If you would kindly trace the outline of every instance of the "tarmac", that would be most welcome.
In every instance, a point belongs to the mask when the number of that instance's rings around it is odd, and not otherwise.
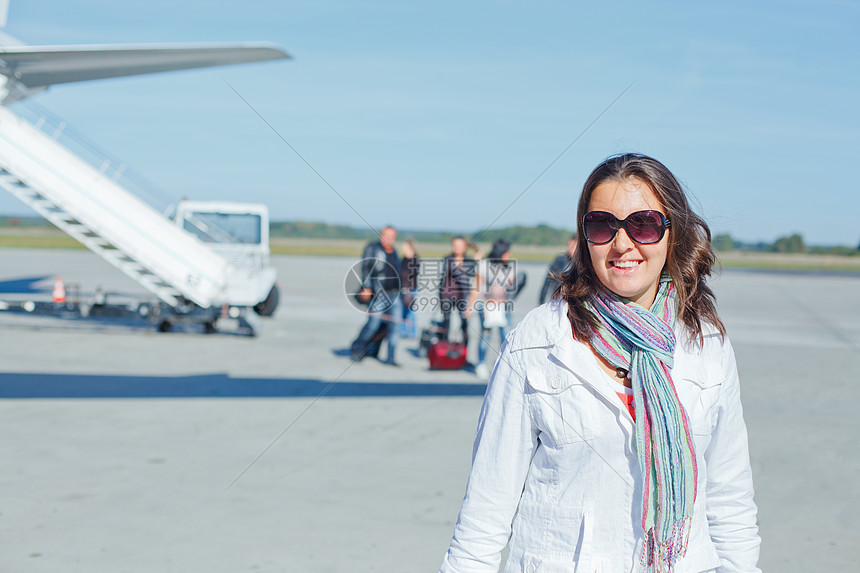
[[[485,383],[469,371],[430,372],[425,359],[412,355],[416,340],[402,340],[396,369],[369,358],[353,365],[345,350],[365,320],[344,296],[344,281],[354,258],[273,256],[280,277],[281,307],[256,338],[187,330],[163,334],[143,325],[116,321],[90,321],[0,313],[0,460],[0,572],[115,572],[362,571],[401,572],[436,571],[448,545],[468,476],[473,436]],[[760,565],[765,572],[853,571],[860,560],[858,421],[857,364],[860,357],[860,276],[726,271],[712,281],[738,359],[763,541]],[[21,278],[34,298],[49,299],[54,276],[63,276],[67,291],[105,289],[112,300],[148,298],[135,283],[88,251],[0,249],[0,290]],[[522,263],[530,282],[516,303],[517,320],[536,304],[545,266]],[[0,300],[22,296],[0,292]]]

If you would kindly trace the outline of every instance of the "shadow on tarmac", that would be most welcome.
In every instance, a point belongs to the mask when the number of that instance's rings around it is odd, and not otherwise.
[[[50,293],[53,287],[37,287],[36,284],[51,278],[50,275],[41,276],[8,280],[0,281],[0,293],[30,294],[43,293]]]
[[[318,379],[278,378],[232,378],[226,374],[213,374],[177,377],[19,373],[0,373],[0,399],[61,398],[85,399],[90,398],[243,398],[266,397],[293,398],[315,398],[324,392],[324,397],[438,397],[483,396],[486,389],[486,384],[419,383],[337,382],[325,391],[331,382]]]

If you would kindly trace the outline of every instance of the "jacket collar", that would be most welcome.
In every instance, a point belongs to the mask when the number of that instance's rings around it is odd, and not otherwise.
[[[567,301],[555,299],[529,312],[517,328],[517,334],[509,341],[511,352],[531,348],[535,348],[555,346],[563,338],[566,333],[571,332],[570,322],[567,316]]]
[[[529,313],[518,326],[514,335],[509,342],[511,352],[541,348],[548,352],[552,361],[571,372],[582,382],[599,389],[603,386],[594,382],[603,375],[588,345],[574,340],[571,326],[567,314],[568,304],[563,300],[552,300]]]

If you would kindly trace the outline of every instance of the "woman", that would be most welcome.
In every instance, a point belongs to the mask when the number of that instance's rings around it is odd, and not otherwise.
[[[443,339],[449,340],[449,335],[452,310],[456,310],[460,317],[460,323],[462,343],[468,347],[468,305],[469,295],[472,288],[471,283],[475,273],[477,261],[467,256],[467,249],[471,246],[463,236],[456,236],[451,240],[452,252],[443,259],[442,268],[442,276],[440,286],[440,304],[443,315],[441,327]],[[476,251],[476,257],[480,259],[480,251]]]
[[[529,313],[507,337],[487,389],[474,448],[472,471],[454,535],[440,571],[498,571],[501,551],[509,540],[510,550],[505,571],[627,572],[632,571],[756,571],[759,547],[753,489],[735,359],[717,312],[712,291],[704,284],[715,260],[707,225],[691,209],[678,181],[662,163],[644,155],[626,154],[607,158],[587,178],[578,207],[578,242],[575,263],[553,300]]]
[[[488,256],[478,263],[473,288],[470,294],[468,317],[473,308],[478,311],[481,328],[481,335],[478,342],[478,361],[475,367],[477,377],[487,379],[489,371],[485,361],[493,328],[499,328],[500,342],[504,340],[506,331],[510,324],[510,317],[512,310],[513,296],[516,291],[516,277],[510,264],[510,242],[501,238],[495,241]]]

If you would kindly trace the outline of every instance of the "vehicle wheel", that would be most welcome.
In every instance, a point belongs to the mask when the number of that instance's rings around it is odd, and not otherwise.
[[[217,330],[213,322],[205,322],[203,326],[204,326],[204,332],[207,334],[213,334],[217,332]]]
[[[274,284],[266,299],[253,307],[254,311],[260,316],[269,317],[273,315],[279,303],[279,288]]]
[[[170,332],[172,328],[172,323],[168,320],[164,320],[159,323],[157,328],[159,332]]]

